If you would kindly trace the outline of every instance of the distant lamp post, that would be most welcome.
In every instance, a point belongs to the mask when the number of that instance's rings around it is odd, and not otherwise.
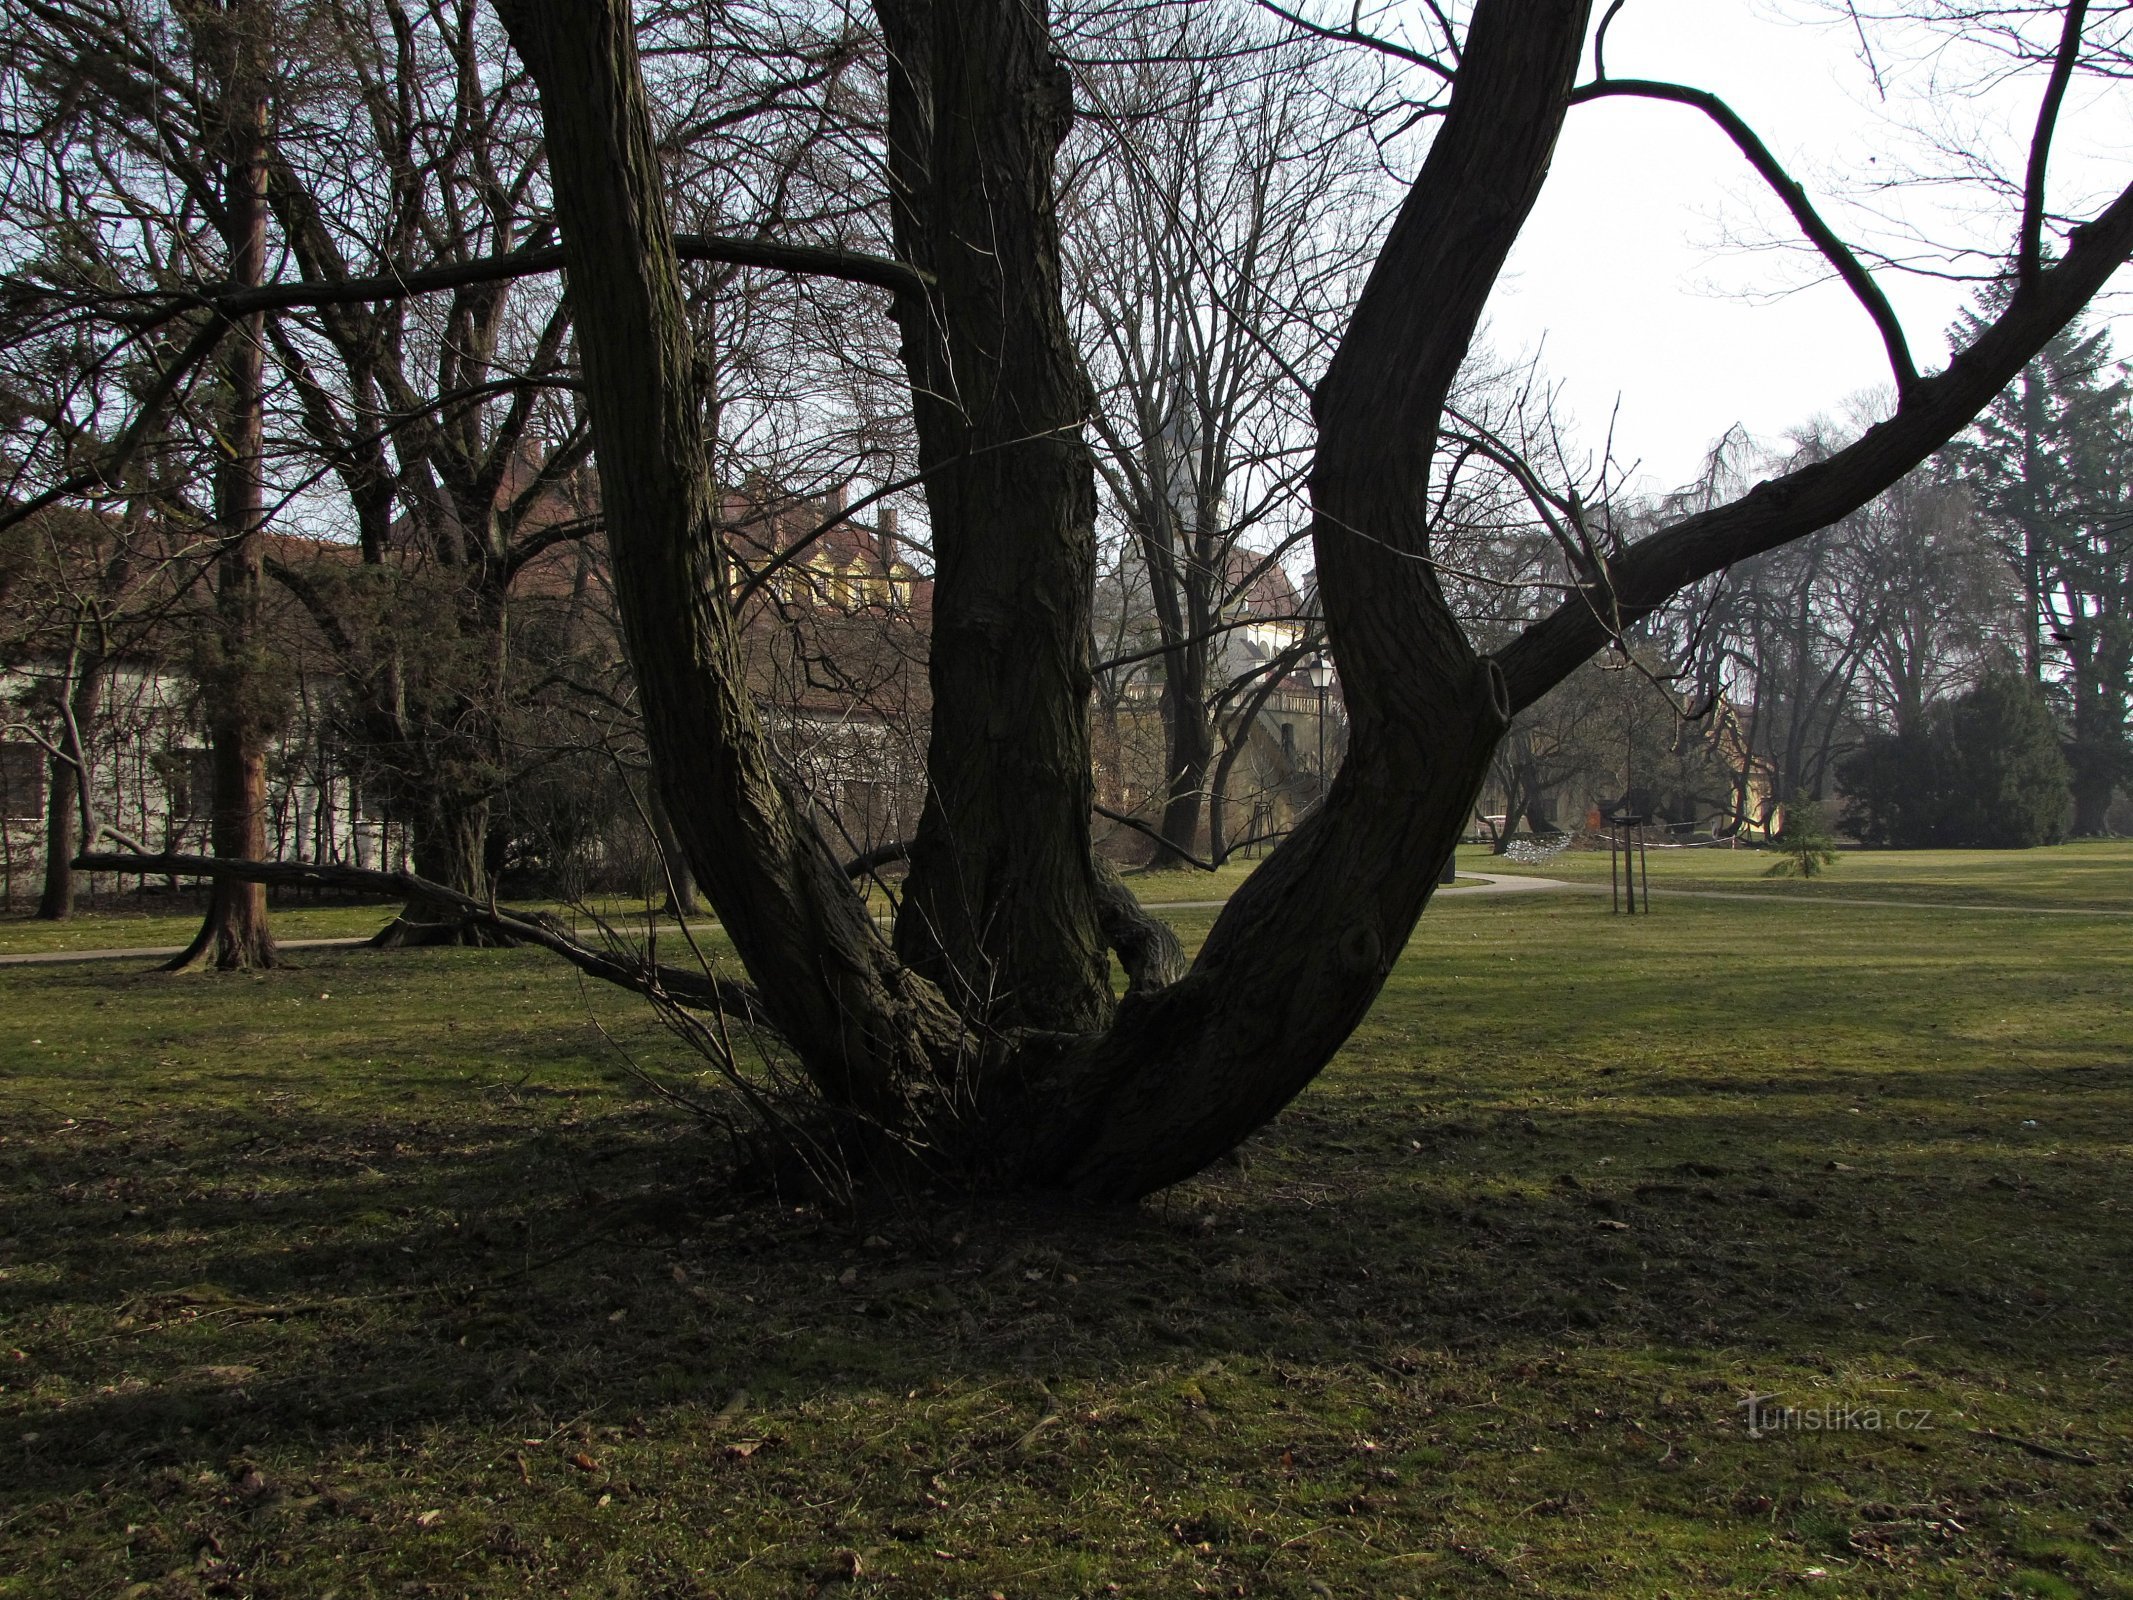
[[[1322,801],[1326,792],[1325,735],[1329,689],[1334,675],[1334,669],[1328,657],[1322,652],[1314,656],[1305,669],[1305,676],[1316,691],[1317,703],[1317,759],[1318,797]]]

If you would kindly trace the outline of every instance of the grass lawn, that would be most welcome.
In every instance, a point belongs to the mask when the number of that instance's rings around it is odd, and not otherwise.
[[[1378,1008],[1328,1074],[1231,1165],[1125,1214],[1036,1214],[961,1206],[844,1226],[808,1210],[734,1206],[709,1182],[718,1144],[620,1085],[617,1055],[672,1049],[623,995],[590,992],[537,952],[318,953],[267,976],[165,978],[115,965],[0,969],[0,1596],[1018,1596],[2133,1596],[2132,930],[2123,921],[1797,903],[1784,903],[1676,899],[1631,922],[1585,894],[1446,900],[1428,914]],[[1954,856],[1921,879],[1972,899],[2064,896],[2007,871],[1971,888]],[[2022,858],[2078,881],[2083,847]],[[1832,874],[1858,895],[1866,856]]]
[[[1649,849],[1646,858],[1655,894],[1668,889],[1749,892],[1801,898],[1869,898],[1959,904],[1997,904],[2133,911],[2133,840],[2083,840],[2057,846],[2015,851],[1956,850],[1902,851],[1840,850],[1838,862],[1811,880],[1764,877],[1779,855],[1773,851],[1703,847]],[[1605,886],[1609,880],[1609,855],[1605,849],[1568,851],[1530,868],[1489,856],[1485,849],[1461,848],[1460,870],[1543,876]]]
[[[200,910],[87,912],[61,923],[41,922],[24,914],[0,917],[0,955],[115,949],[179,948],[188,944],[201,925]],[[368,904],[274,907],[270,918],[276,937],[283,940],[368,938],[391,922],[400,908],[395,904]],[[594,908],[600,916],[640,934],[645,922],[646,905],[611,897],[600,900]],[[548,910],[577,926],[586,926],[580,909],[558,902],[520,901],[517,908]],[[670,917],[659,918],[663,936],[675,936],[676,925]]]

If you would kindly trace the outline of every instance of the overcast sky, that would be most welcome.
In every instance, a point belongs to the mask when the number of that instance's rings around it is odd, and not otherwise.
[[[1718,129],[1688,107],[1618,99],[1575,108],[1539,206],[1491,306],[1492,341],[1503,352],[1540,352],[1586,447],[1596,447],[1614,411],[1617,460],[1638,461],[1649,488],[1691,480],[1710,441],[1735,422],[1771,439],[1890,379],[1879,335],[1840,284],[1814,283],[1815,259],[1788,251],[1746,250],[1741,242],[1797,238],[1788,218]],[[1902,124],[1934,119],[1964,148],[2020,148],[2035,113],[2036,80],[1994,102],[1946,92],[1960,60],[1905,59],[1905,39],[1878,40],[1874,58],[1890,97],[1885,102],[1849,28],[1814,25],[1812,0],[1630,0],[1608,35],[1609,74],[1686,81],[1721,94],[1759,131],[1848,238],[1877,233],[1894,249],[1901,229],[1997,244],[2013,225],[1977,215],[1979,197],[1965,186],[1966,210],[1951,209],[1956,190],[1909,186],[1864,204],[1877,175],[1913,170],[1926,156]],[[2055,206],[2094,199],[2133,177],[2133,93],[2071,95],[2050,194]],[[1886,272],[1877,275],[1900,314],[1920,368],[1935,370],[1946,360],[1945,329],[1970,295],[1969,287]],[[2133,357],[2132,297],[2120,292],[2109,306],[2117,353]]]

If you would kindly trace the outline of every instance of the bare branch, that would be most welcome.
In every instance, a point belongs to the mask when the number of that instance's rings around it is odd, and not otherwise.
[[[2087,0],[2071,0],[2067,7],[2061,39],[2042,102],[2028,160],[2018,256],[2019,282],[2028,285],[2041,268],[2042,236],[2049,152],[2062,102],[2080,49]]]
[[[1834,523],[1888,488],[1975,417],[2096,294],[2133,252],[2133,186],[2092,221],[2073,230],[2064,259],[2017,291],[2004,312],[1939,374],[1919,381],[1891,417],[1832,455],[1760,484],[1738,501],[1695,515],[1632,545],[1611,563],[1612,599],[1624,628],[1649,615],[1673,593],[1723,568]],[[1603,597],[1586,589],[1528,629],[1498,656],[1514,711],[1532,703],[1608,640],[1598,607]]]
[[[395,300],[421,294],[503,282],[558,271],[564,267],[564,247],[552,245],[408,271],[332,281],[295,281],[248,287],[206,287],[191,291],[148,291],[87,298],[75,303],[92,307],[138,306],[143,309],[115,318],[139,326],[154,326],[188,309],[205,308],[233,320],[251,314]],[[922,294],[932,283],[931,275],[902,261],[865,252],[681,232],[673,237],[678,259],[717,262],[869,284],[896,292]]]
[[[1270,0],[1255,0],[1260,7],[1303,32],[1328,41],[1358,45],[1431,72],[1446,83],[1453,82],[1455,71],[1429,55],[1364,31],[1352,24],[1344,28],[1330,28],[1316,23]]]
[[[232,324],[219,316],[205,325],[175,357],[142,400],[135,419],[103,460],[93,467],[67,476],[50,488],[18,505],[0,512],[0,532],[12,527],[67,497],[114,486],[161,417],[164,410],[188,376],[212,356]]]
[[[1900,396],[1908,395],[1918,382],[1917,369],[1895,310],[1850,247],[1839,238],[1810,202],[1802,186],[1794,180],[1750,126],[1723,100],[1708,91],[1654,80],[1608,79],[1581,86],[1570,96],[1573,104],[1614,97],[1654,99],[1685,105],[1704,113],[1723,130],[1781,200],[1797,224],[1854,295],[1880,332]]]

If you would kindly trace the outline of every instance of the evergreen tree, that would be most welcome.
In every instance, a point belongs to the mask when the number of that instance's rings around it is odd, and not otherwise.
[[[2032,680],[2051,685],[2064,704],[2076,834],[2102,833],[2114,787],[2133,775],[2133,749],[2126,730],[2133,693],[2133,409],[2126,369],[2114,362],[2107,334],[2076,324],[2050,341],[2037,359],[1982,414],[1968,438],[1951,448],[1950,461],[1990,524],[2023,592],[2023,663]],[[1994,288],[1954,331],[1955,338],[1971,336],[2006,303],[2005,288]]]
[[[1935,705],[1922,731],[1872,738],[1840,767],[1840,780],[1850,798],[1845,829],[1866,844],[1913,848],[1944,846],[2024,848],[2061,839],[2069,801],[2069,766],[2062,753],[2059,730],[2042,690],[2019,673],[2003,670],[1987,674],[1967,695]]]

